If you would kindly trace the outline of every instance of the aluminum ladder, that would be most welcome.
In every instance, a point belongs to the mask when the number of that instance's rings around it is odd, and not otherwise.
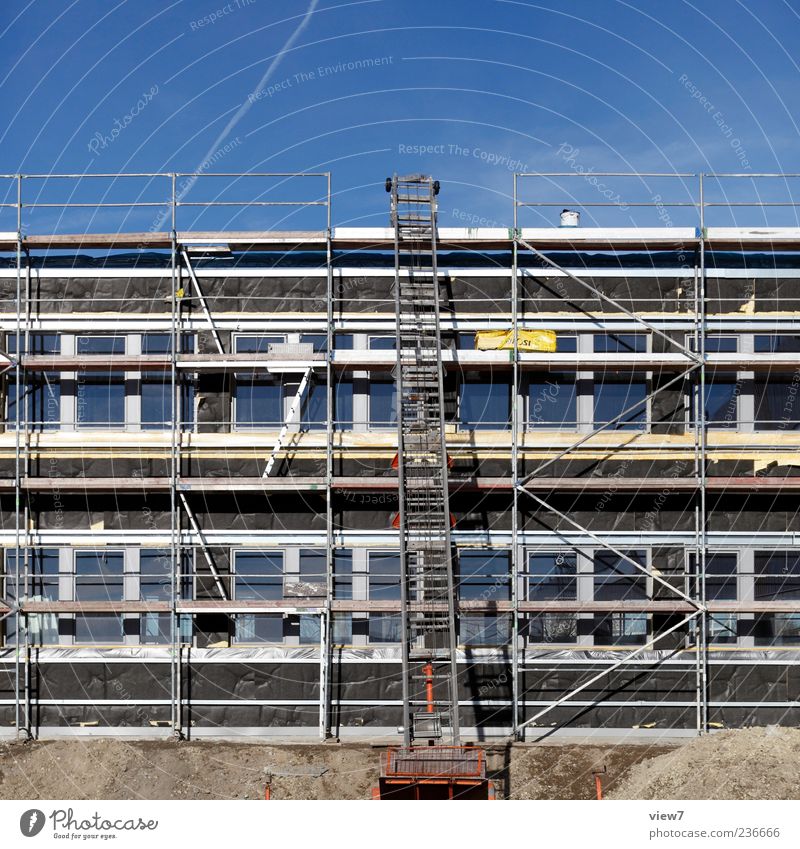
[[[401,611],[403,678],[403,733],[406,746],[416,739],[436,740],[448,735],[453,745],[459,744],[459,729],[453,558],[450,534],[451,520],[448,492],[448,463],[444,425],[442,348],[437,264],[436,219],[438,182],[425,175],[395,176],[386,179],[386,189],[391,195],[391,222],[394,229],[395,263],[396,358],[395,376],[397,396],[400,555],[401,563]]]

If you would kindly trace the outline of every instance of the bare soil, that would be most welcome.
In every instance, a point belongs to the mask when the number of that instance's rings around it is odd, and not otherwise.
[[[99,738],[95,739],[7,744],[0,746],[0,799],[262,799],[269,780],[272,799],[370,799],[372,787],[377,784],[382,748],[364,744],[273,744],[208,741],[196,742],[142,741]],[[592,799],[596,795],[592,769],[607,767],[603,788],[610,791],[642,760],[671,751],[668,747],[641,745],[547,745],[487,746],[489,770],[501,798],[532,799]]]
[[[700,799],[723,800],[768,799],[786,800],[800,798],[800,729],[769,727],[725,731],[702,737],[662,755],[634,765],[627,776],[610,791],[610,797],[620,799]]]

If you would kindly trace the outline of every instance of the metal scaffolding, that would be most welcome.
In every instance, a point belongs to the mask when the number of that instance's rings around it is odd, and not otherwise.
[[[31,617],[62,613],[168,614],[169,727],[175,738],[193,734],[189,683],[195,652],[183,635],[183,618],[209,613],[271,613],[318,617],[319,629],[316,731],[323,740],[336,734],[334,620],[337,614],[402,613],[401,602],[336,597],[336,551],[351,546],[397,546],[398,534],[393,528],[355,532],[337,525],[333,500],[346,493],[398,493],[398,477],[390,473],[346,474],[336,466],[351,445],[336,428],[335,381],[361,371],[390,371],[401,351],[337,349],[337,334],[396,331],[401,311],[384,302],[363,316],[346,312],[337,288],[343,274],[335,259],[355,251],[391,252],[396,234],[379,228],[332,228],[330,174],[280,174],[238,175],[140,174],[87,176],[115,181],[130,177],[168,185],[167,201],[51,203],[25,199],[26,181],[76,180],[87,175],[4,175],[16,197],[0,206],[16,216],[16,230],[0,234],[0,249],[15,257],[15,313],[0,315],[0,329],[16,343],[6,359],[15,379],[14,478],[0,480],[0,493],[14,497],[14,528],[0,531],[0,545],[14,553],[15,573],[0,595],[0,620],[14,621],[13,661],[15,730],[21,738],[38,734],[34,705],[43,703],[34,686],[39,651],[31,637]],[[800,602],[709,599],[706,573],[709,554],[719,536],[709,529],[709,492],[798,492],[800,478],[709,475],[710,453],[719,449],[705,422],[708,369],[765,371],[798,366],[795,355],[708,351],[707,335],[735,328],[735,320],[709,313],[707,251],[800,251],[800,229],[708,227],[707,210],[725,206],[771,206],[707,200],[706,181],[738,176],[787,179],[798,175],[633,175],[640,177],[675,177],[683,187],[695,180],[696,198],[665,205],[697,212],[697,226],[677,228],[530,228],[523,226],[522,212],[564,203],[526,200],[519,189],[525,178],[576,177],[572,174],[514,175],[512,230],[441,230],[437,249],[444,251],[504,251],[510,264],[509,310],[495,315],[437,314],[437,335],[511,328],[512,351],[441,350],[438,367],[504,371],[511,383],[510,432],[487,437],[480,447],[493,457],[510,458],[510,474],[491,476],[443,471],[445,506],[450,492],[504,494],[512,508],[509,529],[478,532],[453,528],[452,539],[457,548],[489,544],[510,551],[510,596],[490,603],[449,597],[448,619],[478,613],[510,616],[510,696],[484,700],[490,710],[510,709],[510,734],[525,740],[542,717],[561,707],[616,704],[607,698],[577,699],[612,672],[644,663],[666,637],[685,634],[680,663],[694,666],[696,733],[710,729],[711,617],[720,613],[800,612]],[[54,482],[31,459],[61,449],[48,432],[34,435],[25,388],[28,375],[95,370],[160,374],[170,386],[171,414],[168,430],[149,441],[134,433],[125,446],[149,445],[168,456],[167,471],[148,478],[95,477]],[[182,418],[182,388],[189,376],[268,367],[273,370],[325,374],[325,426],[297,441],[324,458],[324,474],[282,477],[271,473],[287,450],[284,432],[251,438],[268,463],[263,475],[210,478],[187,473],[187,458],[206,447],[188,438]],[[31,598],[31,559],[35,550],[54,545],[92,545],[92,530],[34,528],[30,499],[58,488],[65,492],[105,493],[146,489],[169,499],[169,530],[104,530],[102,543],[140,545],[145,540],[169,549],[171,564],[169,600],[108,602],[54,601]],[[102,364],[83,354],[34,353],[30,335],[84,327],[85,315],[41,316],[32,288],[33,253],[61,249],[131,250],[156,249],[169,253],[170,305],[152,318],[126,314],[93,318],[93,330],[158,331],[170,335],[169,353],[111,355]],[[692,498],[694,528],[678,534],[596,532],[552,503],[559,493],[602,490],[604,479],[558,477],[556,463],[592,450],[635,453],[638,443],[608,436],[635,409],[675,386],[689,386],[693,428],[674,450],[691,462],[691,474],[624,477],[619,484],[631,491],[669,489]],[[217,569],[213,549],[257,542],[297,544],[291,529],[267,534],[203,526],[192,493],[238,492],[323,494],[325,528],[303,536],[304,544],[325,549],[324,593],[279,600],[237,600],[230,588],[231,572]],[[303,331],[324,336],[324,352],[272,351],[240,354],[223,340],[242,329],[264,333],[297,328],[299,319],[270,310],[256,317],[218,312],[192,261],[193,251],[223,245],[238,251],[313,251],[321,256],[326,304],[302,322]],[[528,692],[525,671],[547,663],[525,644],[524,620],[544,612],[587,614],[632,612],[672,617],[652,637],[619,658],[596,657],[584,681],[544,704]],[[527,430],[520,402],[525,375],[542,368],[658,374],[645,398],[608,420],[566,440]],[[525,545],[581,545],[613,553],[664,592],[646,601],[534,601],[526,595]],[[672,251],[691,253],[692,310],[671,316],[645,315],[604,291],[557,254],[566,251]],[[636,353],[553,353],[534,358],[519,349],[523,329],[576,326],[563,308],[556,317],[530,314],[524,282],[540,273],[580,286],[606,308],[580,311],[584,327],[645,333],[661,342],[664,351]],[[33,235],[25,213],[53,207],[107,209],[150,207],[164,212],[160,229],[149,232]],[[181,229],[180,210],[184,208],[249,207],[284,213],[324,209],[325,223],[313,230],[197,231]],[[268,189],[249,201],[187,202],[177,187],[184,177],[275,180],[282,189],[293,180],[320,180],[323,188],[305,199],[271,198]],[[626,553],[637,545],[676,544],[693,553],[693,568],[670,580]],[[184,598],[184,584],[200,570],[186,565],[188,552],[200,552],[216,592],[212,598]],[[445,457],[469,456],[481,438],[463,439],[441,419]],[[549,532],[535,535],[521,522],[522,504],[533,504],[556,520]],[[746,537],[745,544],[799,545],[789,529]],[[217,353],[186,351],[183,339],[197,332],[209,332]],[[381,433],[372,440],[380,458],[403,450],[398,437]],[[303,381],[283,428],[296,428],[304,396]],[[470,663],[462,645],[447,657],[455,669]],[[478,698],[461,701],[453,697],[452,716]],[[755,439],[741,451],[770,451]],[[378,702],[399,708],[399,700],[386,697]],[[525,261],[532,256],[539,265],[533,274]]]

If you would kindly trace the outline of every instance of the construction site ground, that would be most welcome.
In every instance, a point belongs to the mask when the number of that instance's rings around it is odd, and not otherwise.
[[[0,799],[264,799],[266,783],[270,783],[272,799],[369,799],[378,777],[382,746],[368,743],[288,744],[216,741],[177,742],[96,738],[0,744]],[[719,733],[681,743],[564,743],[487,745],[489,773],[496,783],[499,799],[595,799],[593,771],[605,769],[603,791],[609,798],[800,798],[800,731],[789,729],[751,729]]]

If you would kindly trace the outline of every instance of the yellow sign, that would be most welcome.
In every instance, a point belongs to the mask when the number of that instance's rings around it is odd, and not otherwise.
[[[519,351],[540,352],[552,353],[556,352],[556,335],[554,331],[538,330],[529,330],[517,329],[517,346]],[[476,350],[514,350],[514,335],[513,330],[501,330],[499,331],[476,331]]]

